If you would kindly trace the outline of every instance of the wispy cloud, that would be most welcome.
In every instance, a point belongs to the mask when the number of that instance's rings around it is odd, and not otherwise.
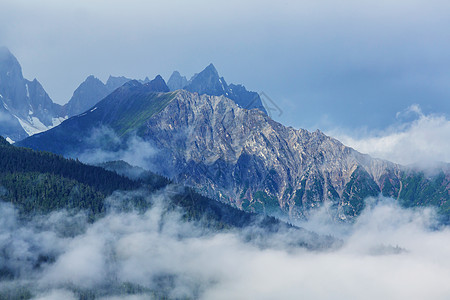
[[[389,128],[384,131],[375,133],[371,132],[359,133],[352,135],[341,130],[332,130],[327,133],[359,151],[380,158],[406,165],[411,164],[427,165],[436,162],[450,162],[450,122],[445,115],[424,114],[418,105],[413,105],[404,111],[397,113],[398,124]]]
[[[96,164],[109,161],[122,160],[134,166],[138,166],[145,169],[157,171],[154,162],[154,157],[160,152],[148,142],[137,136],[128,137],[125,141],[119,137],[117,135],[113,130],[107,127],[100,127],[92,130],[89,136],[85,139],[84,143],[89,148],[81,153],[73,154],[76,156],[83,162],[91,164]]]

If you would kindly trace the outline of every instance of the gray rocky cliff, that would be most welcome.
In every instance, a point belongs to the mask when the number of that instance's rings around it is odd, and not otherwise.
[[[311,208],[316,208],[328,203],[335,208],[336,217],[343,219],[359,212],[348,203],[356,192],[349,184],[368,186],[366,193],[374,196],[381,192],[380,179],[389,172],[395,176],[399,171],[398,165],[361,154],[319,131],[312,132],[286,127],[270,119],[267,115],[256,109],[248,110],[241,108],[233,101],[223,96],[211,96],[179,91],[174,100],[162,111],[147,121],[143,137],[164,150],[167,175],[174,177],[179,181],[195,186],[207,194],[218,198],[244,209],[275,214],[286,213],[293,217],[306,216]]]

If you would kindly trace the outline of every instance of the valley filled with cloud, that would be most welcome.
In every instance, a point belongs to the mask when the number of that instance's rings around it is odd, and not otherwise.
[[[3,291],[28,291],[37,299],[77,299],[82,295],[94,295],[100,299],[142,299],[157,298],[163,295],[174,298],[227,299],[235,298],[272,299],[276,298],[295,299],[299,296],[310,299],[424,299],[447,299],[450,294],[448,283],[450,279],[450,230],[446,227],[438,227],[433,209],[404,209],[388,198],[368,199],[369,205],[354,224],[330,223],[325,213],[320,211],[308,221],[298,225],[316,230],[323,235],[333,235],[343,242],[329,248],[311,250],[286,244],[286,233],[272,234],[269,241],[247,240],[253,229],[242,232],[233,230],[217,231],[206,229],[195,223],[183,221],[181,212],[167,210],[163,192],[146,197],[152,204],[152,208],[144,212],[117,209],[127,196],[117,193],[109,199],[110,206],[107,215],[91,224],[83,213],[73,214],[67,211],[58,211],[46,216],[36,216],[29,220],[22,220],[10,204],[1,202],[0,250],[1,254],[0,267],[4,276],[0,286]]]

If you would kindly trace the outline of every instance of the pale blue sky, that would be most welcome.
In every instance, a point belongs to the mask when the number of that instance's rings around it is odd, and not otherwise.
[[[283,111],[282,116],[275,118],[285,124],[299,127],[328,129],[337,126],[347,128],[382,128],[396,121],[394,114],[417,102],[425,113],[450,113],[450,2],[437,0],[420,1],[410,0],[382,1],[378,0],[358,1],[317,0],[313,1],[208,1],[204,0],[182,1],[146,1],[142,0],[110,1],[0,0],[0,43],[10,48],[20,61],[26,78],[39,80],[55,102],[66,103],[75,89],[90,73],[105,81],[109,74],[140,78],[161,74],[166,80],[174,69],[189,77],[212,62],[229,83],[243,83],[250,90],[263,91],[273,99]]]

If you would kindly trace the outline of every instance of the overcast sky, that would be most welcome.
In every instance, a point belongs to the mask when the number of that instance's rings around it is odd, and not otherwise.
[[[249,89],[259,92],[264,91],[283,111],[273,117],[289,126],[328,129],[335,126],[350,128],[356,127],[383,128],[395,121],[396,113],[418,103],[424,113],[448,114],[450,110],[450,2],[442,0],[367,0],[263,1],[160,0],[146,1],[84,0],[72,1],[50,0],[0,0],[0,44],[8,47],[21,63],[26,79],[37,78],[55,102],[64,103],[68,101],[74,90],[90,73],[105,81],[110,74],[139,78],[160,74],[167,80],[174,69],[189,77],[212,62],[229,83],[242,83]]]

